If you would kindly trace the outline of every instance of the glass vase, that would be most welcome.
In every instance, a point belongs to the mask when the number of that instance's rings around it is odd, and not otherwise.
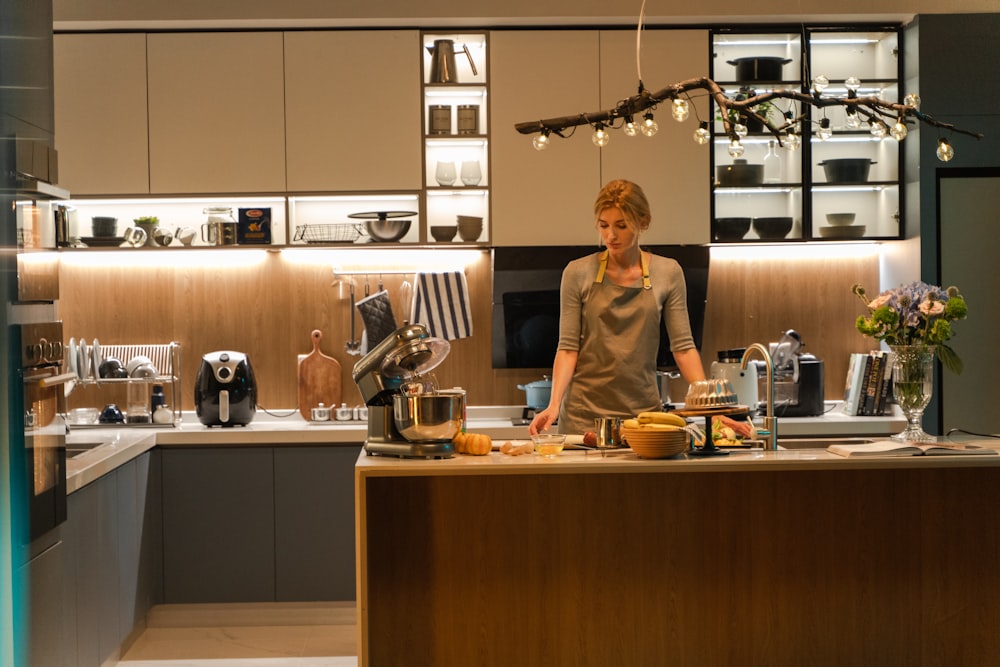
[[[912,442],[931,442],[937,439],[922,429],[921,421],[923,413],[931,398],[933,389],[933,374],[935,351],[935,346],[914,345],[916,346],[889,346],[895,356],[893,362],[892,375],[894,398],[907,420],[906,428],[901,432],[892,436],[893,440]]]

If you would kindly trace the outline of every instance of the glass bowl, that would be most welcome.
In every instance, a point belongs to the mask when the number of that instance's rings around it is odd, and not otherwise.
[[[565,445],[566,434],[559,434],[541,433],[536,435],[532,435],[532,440],[534,444],[536,453],[545,458],[554,458],[561,453]]]

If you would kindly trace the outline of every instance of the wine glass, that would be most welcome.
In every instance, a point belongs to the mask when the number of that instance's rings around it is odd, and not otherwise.
[[[482,178],[482,174],[479,161],[463,161],[461,168],[461,180],[465,186],[474,186],[479,184]]]
[[[438,161],[436,165],[435,179],[440,186],[448,186],[453,184],[457,177],[456,166],[454,162]]]

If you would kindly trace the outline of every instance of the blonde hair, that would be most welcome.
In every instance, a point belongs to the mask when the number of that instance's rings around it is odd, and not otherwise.
[[[641,187],[634,183],[626,180],[618,179],[609,182],[600,191],[594,205],[595,224],[601,213],[609,208],[616,208],[620,210],[628,226],[636,231],[645,231],[649,226],[651,219],[650,205]]]

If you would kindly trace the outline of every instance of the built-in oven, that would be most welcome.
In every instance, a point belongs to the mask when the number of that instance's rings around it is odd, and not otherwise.
[[[31,541],[65,521],[67,510],[66,455],[67,426],[65,421],[66,383],[75,381],[75,373],[65,372],[61,322],[41,322],[16,325],[13,329],[17,332],[21,354],[21,377],[23,388],[24,443],[23,448],[24,473]]]

